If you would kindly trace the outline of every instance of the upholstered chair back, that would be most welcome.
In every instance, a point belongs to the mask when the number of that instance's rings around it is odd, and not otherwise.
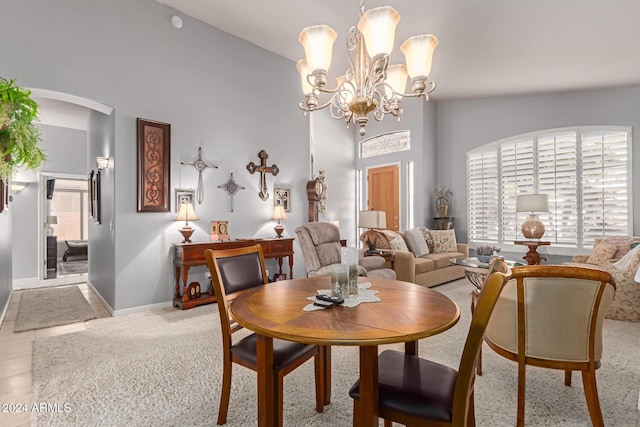
[[[486,340],[492,345],[521,356],[546,360],[584,362],[592,361],[597,363],[602,355],[602,331],[604,316],[608,307],[613,299],[615,288],[609,273],[591,269],[569,266],[529,266],[513,268],[512,277],[505,287],[497,303],[486,330]]]
[[[298,236],[303,255],[305,265],[308,275],[312,276],[322,267],[341,262],[340,247],[341,249],[339,229],[334,225],[330,223],[318,222],[303,224],[295,230]]]

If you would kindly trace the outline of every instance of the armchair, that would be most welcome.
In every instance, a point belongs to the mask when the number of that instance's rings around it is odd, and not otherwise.
[[[526,365],[561,370],[565,371],[565,385],[571,386],[571,370],[581,371],[587,405],[593,426],[604,426],[597,390],[595,371],[600,365],[603,348],[602,328],[606,309],[611,304],[616,287],[610,274],[599,270],[568,266],[527,266],[514,268],[509,281],[499,298],[486,330],[485,340],[491,348],[501,356],[518,363],[518,395],[517,426],[524,426],[525,387]]]
[[[298,236],[308,277],[322,276],[331,274],[331,265],[336,264],[341,262],[340,248],[341,248],[340,237],[338,228],[334,225],[330,223],[318,222],[313,222],[302,225],[295,230]],[[365,257],[361,256],[359,260],[358,273],[361,276],[373,276],[394,279],[396,278],[395,272],[390,269],[384,268],[384,258],[376,256]]]

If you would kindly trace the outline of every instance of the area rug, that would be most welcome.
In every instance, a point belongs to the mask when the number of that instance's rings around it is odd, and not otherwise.
[[[58,262],[58,275],[73,274],[83,274],[88,272],[88,260],[75,260],[77,261]]]
[[[21,332],[80,322],[96,318],[97,316],[83,295],[77,285],[31,290],[24,290],[20,300],[14,332]]]
[[[222,363],[220,330],[214,304],[186,310],[139,316],[101,328],[36,340],[34,346],[33,374],[34,402],[57,403],[61,411],[31,412],[32,426],[84,426],[88,425],[139,426],[210,426],[215,424],[220,396]],[[640,426],[637,407],[640,384],[640,346],[637,339],[640,334],[640,323],[605,320],[605,355],[596,376],[605,425],[620,427]],[[353,347],[332,347],[332,384],[331,403],[321,415],[315,412],[313,363],[309,361],[284,378],[284,426],[351,426],[353,405],[347,391],[358,376],[358,349]],[[537,368],[527,368],[526,426],[574,427],[591,426],[580,377],[574,373],[573,387],[564,387],[563,372]],[[476,418],[478,426],[514,426],[516,418],[517,365],[497,355],[485,346],[483,363],[484,375],[476,380]],[[465,279],[436,288],[457,301],[461,311],[461,320],[453,328],[435,337],[421,340],[419,346],[420,355],[456,368],[469,325],[470,285]],[[257,426],[256,374],[235,364],[227,426]],[[402,349],[402,345],[380,347]]]

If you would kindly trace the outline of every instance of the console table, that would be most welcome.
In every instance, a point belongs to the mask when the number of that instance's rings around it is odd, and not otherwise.
[[[212,289],[208,292],[200,292],[200,283],[196,282],[189,283],[189,269],[194,266],[206,266],[205,250],[209,249],[218,250],[231,249],[259,244],[261,245],[265,259],[278,258],[279,274],[282,274],[283,258],[287,257],[289,266],[290,278],[293,278],[293,238],[274,238],[272,239],[239,239],[231,241],[199,243],[179,243],[173,244],[174,254],[175,286],[175,293],[173,305],[181,309],[187,309],[204,304],[215,302],[216,300]]]

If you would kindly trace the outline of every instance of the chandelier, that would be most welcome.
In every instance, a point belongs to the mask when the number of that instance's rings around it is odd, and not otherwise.
[[[387,113],[399,119],[403,111],[401,101],[403,97],[424,97],[428,102],[428,96],[435,88],[435,82],[427,80],[432,64],[433,53],[438,44],[438,39],[432,34],[415,35],[409,38],[399,46],[407,64],[389,64],[390,54],[393,48],[395,32],[400,16],[396,10],[388,6],[380,7],[364,11],[364,0],[360,0],[360,21],[348,31],[346,45],[350,66],[343,75],[335,79],[335,89],[327,88],[327,77],[331,62],[332,48],[338,34],[328,25],[315,25],[304,28],[299,35],[299,41],[304,47],[306,58],[297,61],[297,69],[300,74],[305,99],[298,105],[305,113],[327,108],[334,119],[344,119],[348,127],[352,121],[360,127],[359,134],[364,137],[370,113],[379,122]],[[408,75],[412,82],[412,93],[404,93]],[[320,96],[329,98],[319,104]]]

